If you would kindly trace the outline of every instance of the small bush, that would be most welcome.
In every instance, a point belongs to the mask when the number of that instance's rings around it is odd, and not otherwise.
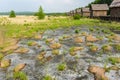
[[[66,64],[64,63],[60,64],[59,63],[57,67],[58,71],[64,71],[66,68]]]
[[[120,51],[120,44],[117,44],[115,47],[116,50],[119,51]]]
[[[78,14],[75,14],[73,17],[74,20],[78,20],[82,17]]]
[[[9,15],[10,18],[12,18],[16,17],[16,15],[14,11],[12,10]]]
[[[111,61],[111,62],[114,66],[116,63],[120,63],[120,58],[118,57],[109,57],[108,60]]]
[[[22,80],[28,80],[28,79],[25,73],[23,72],[14,72],[13,77],[15,80],[19,80],[17,79]]]
[[[47,76],[44,76],[43,80],[53,80],[51,76],[49,75],[45,75]]]
[[[79,32],[78,28],[77,30],[76,28],[75,33],[78,34]]]

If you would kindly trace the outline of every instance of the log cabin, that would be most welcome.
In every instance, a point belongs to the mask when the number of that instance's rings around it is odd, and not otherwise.
[[[90,8],[91,12],[91,17],[96,17],[103,16],[107,16],[107,12],[109,9],[108,5],[106,4],[92,4]]]
[[[90,8],[82,8],[82,10],[81,8],[82,16],[89,17],[90,17]]]
[[[110,6],[110,15],[113,17],[120,17],[120,0],[113,0],[113,1]]]
[[[82,15],[81,14],[81,8],[77,8],[76,10],[76,14]]]

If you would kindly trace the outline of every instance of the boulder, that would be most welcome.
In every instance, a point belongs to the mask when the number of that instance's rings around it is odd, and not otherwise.
[[[105,69],[101,67],[92,65],[90,67],[89,65],[88,71],[93,74],[94,74],[95,80],[108,80],[108,79],[105,75]]]
[[[62,45],[59,43],[54,43],[50,45],[50,48],[54,49],[58,49],[61,48]]]
[[[91,42],[95,42],[99,40],[100,39],[98,39],[95,37],[91,35],[89,35],[86,37],[86,41]]]
[[[102,49],[105,51],[111,51],[112,49],[113,48],[109,45],[105,45],[101,47],[103,48]]]
[[[35,35],[35,37],[33,38],[38,39],[42,39],[42,36],[40,35]]]
[[[10,46],[6,47],[0,52],[6,53],[4,52],[12,51],[18,48],[18,45],[12,45]]]
[[[28,46],[36,46],[37,44],[38,43],[34,41],[30,41],[29,43],[28,41]]]
[[[25,63],[23,64],[19,64],[14,68],[14,72],[18,72],[22,70],[22,68],[23,70],[26,65]]]
[[[70,54],[71,56],[75,56],[77,54],[76,51],[80,51],[84,49],[83,47],[74,47],[70,48],[69,52],[70,50]]]
[[[90,49],[92,52],[97,52],[98,48],[97,46],[91,46]]]
[[[13,52],[18,53],[23,53],[23,54],[28,52],[30,51],[26,48],[22,48],[24,47],[20,48]]]
[[[120,36],[119,35],[115,35],[114,38],[114,40],[119,41],[120,41]]]
[[[46,52],[41,52],[37,57],[39,60],[43,60],[45,57]]]
[[[83,39],[79,37],[78,37],[73,40],[77,43],[83,43]]]
[[[52,50],[52,54],[55,55],[59,55],[59,50]]]
[[[2,60],[0,63],[0,67],[3,68],[9,67],[11,63],[11,60],[9,59],[5,60]]]
[[[70,52],[74,52],[79,51],[85,49],[82,47],[72,47],[71,49],[70,47]]]
[[[52,38],[48,38],[50,39],[46,39],[46,43],[50,43],[54,41],[54,39]]]

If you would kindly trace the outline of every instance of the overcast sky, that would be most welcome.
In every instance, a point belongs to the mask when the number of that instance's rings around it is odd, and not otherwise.
[[[87,5],[89,3],[95,0],[0,0],[0,12],[10,12],[8,11],[13,10],[17,12],[26,11],[37,11],[40,5],[43,7],[44,11],[48,13],[49,12],[65,12],[79,7],[83,7]]]

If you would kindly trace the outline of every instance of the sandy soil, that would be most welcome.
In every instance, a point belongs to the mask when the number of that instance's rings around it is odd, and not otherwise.
[[[9,18],[9,16],[0,16],[0,18],[3,17],[8,18],[6,19],[10,20],[11,23],[21,24],[30,23],[41,22],[45,22],[49,20],[51,19],[62,18],[66,18],[62,16],[58,17],[52,17],[54,16],[49,17],[49,18],[48,20],[48,16],[46,16],[44,20],[38,20],[36,16],[30,16],[20,15],[22,16],[17,16],[14,18]]]

